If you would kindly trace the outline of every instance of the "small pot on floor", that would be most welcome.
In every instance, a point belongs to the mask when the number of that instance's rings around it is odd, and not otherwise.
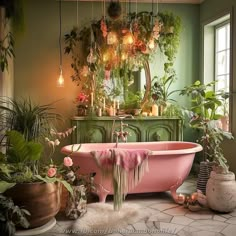
[[[215,210],[221,212],[232,212],[236,207],[236,187],[235,176],[233,172],[230,172],[226,174],[221,173],[217,173],[213,170],[210,175],[210,177],[207,183],[206,190],[207,203],[209,207],[213,210]]]

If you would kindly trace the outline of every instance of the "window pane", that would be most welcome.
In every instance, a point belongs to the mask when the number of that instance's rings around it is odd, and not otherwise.
[[[226,68],[227,66],[226,73],[229,74],[230,72],[230,50],[227,50],[226,58],[227,56],[226,61]]]
[[[230,48],[230,24],[227,24],[227,48]]]
[[[229,75],[225,75],[221,76],[217,76],[216,79],[217,80],[216,87],[216,91],[219,90],[225,90],[223,91],[228,92],[229,90]]]
[[[225,26],[218,29],[217,30],[217,51],[220,51],[226,49],[226,27]]]
[[[217,80],[216,87],[216,91],[219,90],[224,90],[226,86],[225,81],[226,83],[226,76],[217,76],[216,79]]]
[[[226,59],[226,55],[227,57],[226,51],[221,52],[217,53],[217,72],[216,70],[217,75],[219,75],[226,74],[227,72]]]

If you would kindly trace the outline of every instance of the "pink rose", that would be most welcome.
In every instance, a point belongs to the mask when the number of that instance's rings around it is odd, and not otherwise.
[[[53,167],[51,167],[49,168],[47,173],[48,177],[54,177],[56,175],[57,169]]]
[[[73,162],[71,158],[69,157],[65,157],[64,160],[64,165],[68,167],[72,166],[73,164]]]

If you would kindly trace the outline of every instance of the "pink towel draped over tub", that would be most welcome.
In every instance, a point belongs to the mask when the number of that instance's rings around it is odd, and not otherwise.
[[[130,189],[134,188],[140,181],[146,171],[148,171],[148,155],[152,152],[144,149],[137,150],[139,149],[125,149],[115,148],[113,149],[109,149],[97,151],[92,151],[91,153],[96,161],[97,165],[98,165],[102,172],[103,176],[107,177],[112,176],[113,180],[114,200],[114,209],[118,211],[121,207],[123,199]]]

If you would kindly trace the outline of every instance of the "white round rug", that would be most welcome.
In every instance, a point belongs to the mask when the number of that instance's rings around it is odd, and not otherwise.
[[[140,221],[141,219],[148,218],[148,211],[145,211],[144,208],[136,204],[128,203],[123,203],[121,211],[113,211],[113,204],[103,203],[91,203],[93,204],[88,204],[87,209],[87,213],[82,217],[75,221],[72,226],[73,233],[80,233],[88,235],[99,235],[117,232],[121,229],[123,229],[130,224]]]

